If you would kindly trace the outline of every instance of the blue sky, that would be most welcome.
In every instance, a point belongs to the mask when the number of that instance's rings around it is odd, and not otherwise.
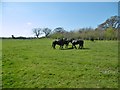
[[[2,2],[2,32],[0,36],[4,36],[11,37],[11,35],[20,36],[33,36],[35,35],[31,32],[34,27],[39,28],[43,28],[47,27],[53,30],[54,29],[58,27],[63,27],[64,29],[69,31],[72,30],[85,27],[91,27],[95,28],[100,24],[106,20],[108,18],[115,15],[118,15],[118,3],[116,2]]]

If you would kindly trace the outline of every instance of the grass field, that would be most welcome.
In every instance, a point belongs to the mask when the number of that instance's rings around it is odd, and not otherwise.
[[[56,50],[52,49],[51,44],[52,40],[50,39],[43,39],[23,40],[15,40],[9,39],[11,40],[3,40],[2,43],[2,73],[2,80],[3,88],[118,88],[118,45],[117,41],[97,41],[93,42],[89,41],[85,41],[84,48],[86,49],[77,49],[59,50],[59,46],[58,45]]]
[[[2,39],[0,39],[0,89],[2,89]]]

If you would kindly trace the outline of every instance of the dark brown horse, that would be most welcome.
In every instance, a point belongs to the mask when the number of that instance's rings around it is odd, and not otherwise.
[[[77,49],[76,45],[78,44],[79,45],[78,49],[83,49],[84,41],[81,39],[76,39],[78,40],[73,39],[71,42],[72,44],[72,48],[73,48]]]
[[[61,50],[62,48],[63,50],[63,46],[66,45],[65,48],[67,48],[69,44],[69,39],[68,41],[65,37],[65,39],[61,38],[63,39],[58,39],[53,41],[52,44],[52,46],[55,50],[56,45],[59,45]]]

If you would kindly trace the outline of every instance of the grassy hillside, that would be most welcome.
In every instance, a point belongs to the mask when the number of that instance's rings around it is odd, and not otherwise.
[[[118,86],[118,45],[117,41],[97,41],[93,42],[89,41],[85,41],[84,49],[77,49],[59,50],[59,46],[58,45],[56,50],[52,49],[51,44],[52,40],[50,39],[37,39],[35,40],[3,40],[2,44],[3,46],[2,54],[3,58],[2,63],[2,76],[3,88],[117,88]]]

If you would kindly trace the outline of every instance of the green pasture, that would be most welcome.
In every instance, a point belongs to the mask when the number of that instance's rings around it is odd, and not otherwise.
[[[94,41],[96,42],[89,41],[85,41],[84,48],[85,49],[69,49],[59,50],[59,46],[57,46],[55,50],[51,47],[52,39],[37,39],[25,40],[21,40],[5,39],[7,40],[2,40],[2,84],[3,88],[118,88],[118,42],[116,41]],[[71,48],[71,44],[70,43],[69,48]]]

